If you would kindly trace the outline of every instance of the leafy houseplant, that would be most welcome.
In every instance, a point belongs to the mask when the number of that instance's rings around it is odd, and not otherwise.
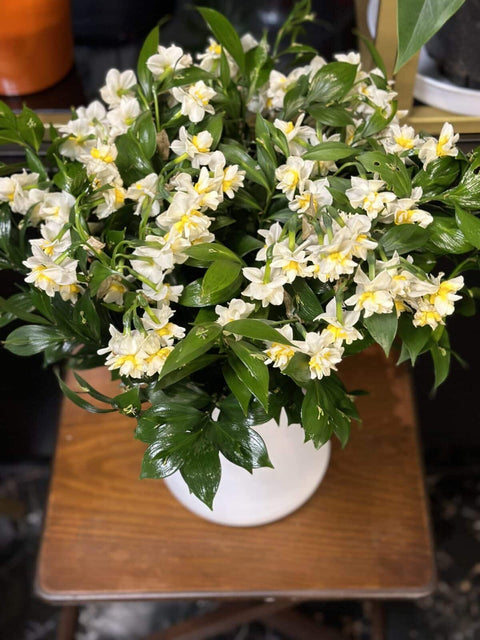
[[[65,363],[76,371],[106,364],[123,385],[122,393],[110,399],[76,374],[82,393],[73,392],[59,376],[59,384],[71,400],[90,412],[118,411],[137,419],[136,437],[147,444],[141,477],[163,478],[179,470],[193,493],[211,508],[220,480],[219,454],[247,470],[271,465],[263,441],[251,426],[279,417],[283,406],[291,423],[301,423],[307,439],[320,448],[334,434],[345,446],[353,419],[358,418],[353,399],[334,372],[340,361],[376,342],[388,353],[395,339],[401,347],[400,362],[430,352],[438,386],[449,372],[450,350],[445,321],[461,298],[464,306],[472,305],[472,294],[463,288],[462,270],[479,266],[480,222],[474,214],[480,207],[480,150],[467,157],[456,148],[457,137],[446,123],[439,139],[422,136],[398,121],[394,93],[380,66],[367,74],[356,54],[339,55],[330,64],[295,39],[310,7],[298,2],[270,51],[266,39],[240,38],[225,17],[210,8],[199,9],[215,37],[195,62],[177,46],[159,46],[159,29],[152,30],[140,54],[137,72],[111,70],[101,91],[102,101],[76,110],[67,125],[50,128],[51,143],[43,160],[39,153],[45,129],[35,113],[26,108],[17,116],[0,104],[0,142],[21,144],[27,167],[2,166],[0,182],[0,267],[18,271],[26,282],[14,296],[0,301],[1,323],[25,322],[9,334],[4,347],[21,356],[44,352],[45,364]],[[289,73],[276,70],[285,55],[294,61]],[[440,273],[436,262],[443,257],[449,274]]]

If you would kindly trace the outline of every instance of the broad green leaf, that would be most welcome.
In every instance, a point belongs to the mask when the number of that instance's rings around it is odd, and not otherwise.
[[[412,324],[411,317],[405,314],[402,314],[399,320],[399,334],[407,350],[413,365],[414,365],[417,358],[424,349],[432,334],[431,328],[427,326],[423,327],[416,327]]]
[[[156,128],[150,111],[144,111],[137,119],[132,127],[132,132],[138,140],[144,152],[147,159],[150,159],[155,154],[156,148]]]
[[[187,404],[173,401],[166,396],[164,402],[158,402],[153,406],[143,412],[139,422],[142,420],[154,421],[158,424],[167,424],[181,426],[185,428],[191,428],[199,423],[202,419],[204,415],[201,411]]]
[[[307,390],[302,404],[301,413],[302,426],[305,433],[305,441],[312,440],[314,446],[318,449],[330,439],[333,429],[324,406],[324,397],[320,389],[321,381],[314,380],[309,386]]]
[[[269,188],[269,184],[263,172],[257,168],[257,163],[242,147],[232,144],[222,144],[219,145],[219,149],[224,154],[226,159],[229,164],[238,164],[240,168],[246,172],[248,179],[264,187],[268,192]]]
[[[267,467],[272,467],[264,441],[258,433],[250,428],[228,420],[222,421],[219,416],[218,422],[211,422],[214,432],[215,442],[223,455],[231,462],[245,469],[251,473],[254,468]]]
[[[455,210],[455,217],[458,227],[462,232],[467,242],[469,243],[478,249],[480,248],[480,219],[456,205]]]
[[[233,26],[224,15],[213,9],[205,7],[196,7],[210,28],[218,43],[228,51],[239,67],[241,72],[245,73],[245,56],[239,36]]]
[[[418,248],[423,247],[428,240],[431,234],[429,227],[425,229],[415,224],[403,224],[401,225],[394,225],[390,226],[383,236],[380,242],[387,256],[391,256],[395,251],[400,255],[411,252]]]
[[[418,186],[422,187],[424,195],[428,193],[443,193],[445,189],[453,184],[459,174],[460,168],[460,164],[455,158],[449,157],[442,157],[435,159],[429,163],[426,168],[420,170],[414,177],[412,182],[413,186]]]
[[[202,130],[207,130],[211,134],[213,139],[211,149],[215,149],[219,142],[220,141],[223,129],[224,114],[218,113],[206,121],[205,126],[202,126]]]
[[[212,510],[213,507],[213,501],[219,486],[221,475],[221,468],[218,447],[204,437],[196,440],[193,444],[180,470],[183,478],[191,492]]]
[[[159,42],[159,27],[157,26],[150,31],[143,44],[139,54],[137,65],[137,76],[142,89],[145,94],[149,96],[153,81],[153,78],[151,73],[146,66],[146,62],[149,57],[157,53]]]
[[[290,86],[284,97],[283,108],[284,112],[283,119],[289,121],[302,109],[304,109],[307,102],[307,95],[309,87],[309,79],[307,75],[302,75]]]
[[[65,337],[63,333],[56,328],[51,326],[35,325],[26,325],[16,329],[9,334],[4,344],[5,348],[15,354],[21,356],[27,356],[42,352],[50,346],[64,341]]]
[[[288,345],[292,344],[284,336],[263,319],[241,319],[230,322],[224,325],[224,330],[232,333],[253,339],[279,343]]]
[[[209,350],[217,340],[222,331],[222,327],[214,323],[209,324],[199,325],[192,328],[185,338],[178,342],[175,347],[166,360],[161,373],[161,379],[169,373],[194,360]]]
[[[371,335],[382,348],[388,357],[389,352],[397,331],[398,321],[396,310],[388,314],[374,314],[367,318],[364,318],[363,323],[366,327]]]
[[[261,351],[249,343],[243,341],[232,341],[230,346],[236,357],[229,359],[229,364],[251,392],[259,401],[266,411],[268,411],[268,399],[269,371],[267,366],[264,362],[266,356]]]
[[[118,152],[116,163],[123,180],[129,185],[143,178],[153,172],[153,168],[143,149],[137,139],[130,133],[120,135],[116,138],[115,142]]]
[[[163,375],[157,384],[159,389],[164,389],[174,385],[181,380],[189,376],[196,371],[203,369],[211,365],[221,357],[216,354],[205,354],[182,366],[181,368],[166,375]]]
[[[468,252],[472,250],[473,246],[467,242],[464,234],[457,226],[455,219],[446,217],[442,217],[436,216],[428,228],[430,235],[425,248],[437,254],[443,254],[447,253],[456,254],[460,254]]]
[[[44,181],[48,179],[47,173],[45,168],[42,162],[38,156],[27,146],[25,149],[26,158],[28,167],[30,171],[38,173],[40,180]]]
[[[224,378],[229,388],[232,392],[236,399],[244,414],[247,415],[249,403],[252,395],[252,393],[244,383],[237,375],[230,365],[226,364],[223,368],[222,371]]]
[[[13,318],[11,319],[17,318],[29,323],[47,325],[52,325],[49,321],[41,316],[30,311],[33,307],[33,305],[30,297],[23,294],[16,294],[7,299],[0,298],[0,314],[8,314]]]
[[[394,73],[398,72],[443,25],[462,5],[465,0],[397,0],[398,53]]]
[[[0,128],[11,129],[16,129],[16,119],[15,115],[5,102],[0,100]]]
[[[293,299],[297,312],[301,319],[311,323],[315,318],[323,312],[323,308],[316,294],[312,290],[304,278],[296,278],[291,285],[293,292],[294,292]]]
[[[471,166],[465,173],[457,186],[445,193],[443,197],[445,201],[469,210],[476,210],[480,208],[480,176]]]
[[[316,121],[328,126],[343,127],[353,123],[352,115],[343,107],[332,105],[328,107],[320,104],[313,104],[308,107],[308,111],[310,114]]]
[[[341,159],[358,155],[359,150],[341,142],[324,142],[313,147],[301,157],[306,160],[325,161],[336,161]]]
[[[355,81],[357,70],[357,66],[344,62],[333,62],[323,66],[315,75],[310,84],[310,89],[307,100],[311,103],[315,102],[330,103],[344,97],[352,88]]]
[[[133,417],[137,416],[141,410],[141,403],[139,395],[139,387],[132,387],[132,388],[122,393],[115,396],[112,400],[113,406],[121,413]]]
[[[226,260],[235,261],[241,263],[241,261],[237,254],[226,247],[218,243],[200,243],[202,244],[193,245],[187,249],[184,250],[184,253],[197,260],[205,262],[213,262],[219,260]]]
[[[24,105],[23,109],[17,118],[17,126],[20,134],[24,141],[38,152],[44,135],[44,126],[37,114],[33,111]]]
[[[140,426],[138,426],[134,436],[140,440],[146,442],[150,445],[145,452],[140,477],[143,479],[152,478],[157,479],[166,477],[179,469],[189,455],[192,447],[196,441],[200,436],[200,432],[192,432],[170,425],[162,425],[153,428],[151,431],[139,431]]]
[[[388,154],[378,151],[362,153],[357,158],[368,171],[379,174],[382,180],[386,182],[387,187],[394,191],[398,198],[403,198],[410,197],[412,189],[411,179],[405,166],[401,159],[393,154]]]
[[[232,261],[228,261],[231,266],[228,272],[230,276],[235,272],[237,273],[236,278],[221,288],[215,290],[213,289],[209,292],[204,290],[204,280],[199,279],[191,283],[185,287],[180,298],[179,303],[184,306],[191,307],[203,307],[221,303],[231,299],[240,289],[243,280],[243,276],[241,272],[241,265]],[[208,286],[212,286],[220,281],[221,275],[218,271],[218,265],[210,272]],[[226,261],[218,261],[211,264],[212,266],[221,262],[228,262]]]
[[[201,293],[202,297],[209,297],[232,286],[237,280],[242,268],[240,263],[232,260],[215,260],[207,270],[203,279]]]
[[[451,357],[451,352],[447,333],[445,329],[438,344],[433,344],[430,350],[434,366],[435,381],[434,382],[434,389],[438,388],[446,379],[449,373]]]
[[[310,371],[308,363],[310,358],[305,354],[298,352],[293,356],[288,365],[283,372],[294,380],[298,386],[303,387],[309,383],[311,379]]]

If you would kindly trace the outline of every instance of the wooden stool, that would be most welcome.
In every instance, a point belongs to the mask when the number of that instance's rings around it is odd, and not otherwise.
[[[209,637],[250,620],[260,620],[294,638],[336,638],[334,631],[324,631],[292,609],[293,604],[310,600],[359,599],[374,602],[390,598],[414,598],[430,594],[434,583],[433,552],[408,367],[396,365],[375,348],[344,361],[341,374],[348,389],[366,389],[370,394],[357,399],[363,425],[354,425],[350,442],[343,452],[335,441],[330,466],[318,491],[299,511],[281,521],[256,528],[228,528],[201,520],[179,505],[161,481],[138,480],[144,444],[133,439],[134,420],[115,414],[91,415],[66,400],[62,414],[42,544],[37,570],[36,591],[41,598],[53,604],[72,605],[64,611],[59,631],[64,639],[73,637],[77,610],[71,606],[96,601],[211,598],[226,602],[219,610],[152,636],[150,640],[170,639],[197,640]],[[89,373],[89,382],[110,395],[115,389],[103,368]],[[373,603],[372,608],[376,638],[381,638],[381,611]]]

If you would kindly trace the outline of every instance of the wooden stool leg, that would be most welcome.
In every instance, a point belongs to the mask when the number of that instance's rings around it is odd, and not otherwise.
[[[144,640],[206,640],[248,622],[260,619],[281,610],[294,606],[294,602],[282,600],[269,603],[262,602],[258,603],[247,602],[227,603],[220,606],[217,610],[198,616],[177,624],[161,632],[151,634]]]
[[[261,620],[266,626],[280,632],[292,640],[341,640],[345,637],[338,631],[316,623],[300,612],[294,609],[281,611],[269,616],[262,617]]]
[[[371,640],[384,640],[385,636],[385,613],[383,603],[378,600],[373,600],[364,602],[364,612],[367,618],[370,620],[372,632],[371,636]]]
[[[79,609],[77,606],[63,606],[61,612],[57,632],[57,640],[75,640],[75,633],[78,619]]]

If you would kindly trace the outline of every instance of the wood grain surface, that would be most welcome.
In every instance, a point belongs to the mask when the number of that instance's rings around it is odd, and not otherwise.
[[[351,439],[344,452],[334,443],[332,459],[325,478],[315,495],[296,513],[278,522],[255,528],[230,528],[207,522],[189,513],[173,498],[162,481],[138,479],[144,444],[133,439],[134,420],[115,414],[91,415],[65,400],[62,415],[42,545],[37,568],[36,593],[50,602],[81,602],[100,600],[212,597],[219,598],[283,597],[309,599],[383,597],[417,597],[431,592],[434,579],[432,546],[409,371],[387,360],[377,348],[345,360],[341,374],[348,389],[367,389],[370,393],[357,399],[363,425],[354,424]],[[113,391],[106,369],[90,371],[89,380],[104,391]]]

